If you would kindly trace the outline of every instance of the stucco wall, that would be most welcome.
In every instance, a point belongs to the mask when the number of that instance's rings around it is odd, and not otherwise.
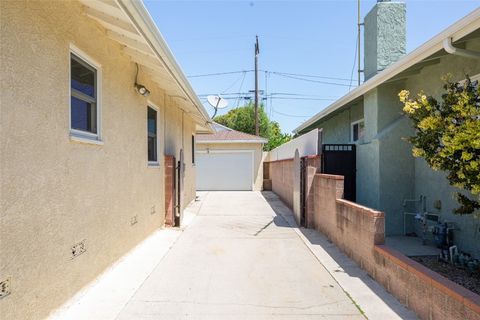
[[[337,113],[331,117],[324,121],[320,122],[315,126],[318,128],[322,128],[322,142],[325,144],[341,144],[350,142],[351,128],[351,123],[363,118],[363,103],[357,103]]]
[[[198,150],[208,150],[206,149],[215,150],[254,150],[254,191],[261,191],[263,184],[263,159],[264,157],[262,144],[256,143],[214,143],[210,144],[206,143],[197,143],[196,148]]]
[[[386,235],[400,234],[403,230],[402,214],[403,210],[402,203],[404,199],[417,198],[421,195],[427,195],[427,210],[431,212],[441,212],[442,220],[446,219],[458,223],[459,231],[455,234],[456,240],[463,249],[479,257],[480,246],[476,245],[480,240],[480,222],[468,216],[456,216],[450,213],[458,205],[452,197],[455,188],[449,186],[444,173],[431,170],[422,159],[414,159],[411,154],[411,146],[404,139],[414,133],[407,118],[402,115],[402,106],[398,98],[398,92],[403,89],[409,89],[413,95],[422,90],[439,98],[443,90],[441,77],[447,73],[452,73],[454,81],[463,79],[465,73],[472,75],[480,74],[480,64],[479,60],[444,54],[439,61],[432,60],[420,70],[408,72],[408,76],[373,89],[364,95],[362,110],[363,116],[353,117],[344,110],[317,124],[318,128],[323,128],[324,143],[346,143],[350,141],[349,126],[353,119],[364,117],[365,123],[365,137],[357,146],[357,203],[386,212]],[[466,48],[480,51],[480,42],[477,38],[466,42]],[[438,210],[433,207],[434,200],[442,200],[442,209]]]
[[[480,219],[475,219],[471,216],[460,216],[452,214],[452,210],[458,206],[458,204],[451,195],[459,190],[449,185],[444,172],[436,171],[432,170],[421,157],[414,160],[415,166],[415,198],[419,198],[421,194],[427,197],[427,210],[433,212],[441,214],[441,219],[456,222],[459,228],[455,233],[455,242],[459,244],[460,249],[470,253],[479,258],[480,256]],[[441,58],[441,62],[424,68],[418,75],[410,78],[407,82],[405,87],[414,95],[422,90],[427,93],[433,95],[437,98],[440,98],[443,91],[441,77],[447,73],[452,74],[452,79],[457,81],[465,78],[465,74],[472,76],[480,73],[480,60],[464,58],[452,55],[447,55]],[[480,51],[480,40],[474,39],[466,43],[466,48],[473,50]],[[441,200],[441,210],[436,209],[432,204],[437,200]]]
[[[404,2],[388,2],[378,2],[364,18],[364,67],[365,79],[367,80],[400,58],[406,53],[406,6]]]
[[[9,277],[12,294],[0,300],[0,308],[3,319],[41,319],[71,296],[149,234],[164,224],[164,177],[163,150],[178,156],[183,131],[186,164],[185,203],[194,197],[194,167],[188,164],[191,136],[193,125],[191,118],[185,115],[182,132],[181,113],[174,103],[165,98],[164,90],[141,75],[139,81],[153,92],[147,100],[132,90],[136,67],[121,50],[121,46],[106,37],[104,29],[81,13],[81,7],[77,2],[21,1],[0,1],[1,42],[1,147],[0,151],[1,179],[0,282]],[[69,46],[71,42],[102,65],[102,128],[103,146],[71,141],[69,137]],[[148,100],[152,102],[159,108],[159,167],[147,167],[147,133],[146,122]],[[86,252],[72,259],[71,246],[85,240]],[[138,223],[131,225],[134,215]]]

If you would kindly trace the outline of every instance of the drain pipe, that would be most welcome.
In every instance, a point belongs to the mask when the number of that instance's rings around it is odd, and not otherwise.
[[[454,47],[452,43],[452,38],[448,38],[444,39],[443,43],[443,47],[444,49],[447,53],[475,59],[480,59],[480,52],[478,52],[470,50],[462,49]]]

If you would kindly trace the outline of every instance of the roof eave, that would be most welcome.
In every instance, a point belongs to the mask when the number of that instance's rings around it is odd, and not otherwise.
[[[443,40],[446,38],[452,38],[452,41],[456,41],[474,31],[480,28],[480,9],[477,9],[472,12],[431,39],[410,53],[391,65],[387,68],[365,82],[360,86],[351,91],[303,123],[292,131],[296,134],[312,125],[326,116],[344,106],[359,97],[408,68],[412,66],[433,54],[443,49]]]
[[[242,143],[262,144],[269,142],[266,140],[202,140],[198,141],[197,139],[196,143],[199,144],[223,144]]]
[[[146,40],[155,54],[163,63],[167,70],[175,80],[187,99],[194,105],[203,121],[201,123],[208,131],[213,133],[214,130],[211,124],[212,121],[206,110],[191,86],[185,75],[178,64],[166,42],[153,20],[148,11],[141,0],[116,0],[119,6],[131,20],[139,32]]]

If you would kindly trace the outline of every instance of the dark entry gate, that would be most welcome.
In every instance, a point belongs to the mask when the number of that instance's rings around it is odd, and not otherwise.
[[[356,146],[352,144],[324,144],[322,147],[322,173],[329,174],[340,175],[344,176],[344,199],[352,201],[356,201]]]

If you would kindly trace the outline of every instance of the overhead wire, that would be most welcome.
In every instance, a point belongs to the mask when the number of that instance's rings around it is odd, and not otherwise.
[[[186,76],[189,78],[201,77],[216,76],[226,75],[233,74],[249,72],[253,72],[255,70],[242,70],[238,71],[220,72],[216,73],[202,74],[192,75]]]
[[[279,75],[277,76],[294,79],[302,81],[317,83],[329,85],[333,85],[340,86],[349,87],[349,85],[340,83],[323,81],[315,80],[304,78],[299,77],[295,76],[285,75],[286,74],[276,73],[272,72],[272,74]]]
[[[358,32],[357,30],[357,34],[355,43],[354,60],[351,72],[349,88],[349,92],[350,90],[352,85],[353,79],[354,70],[356,65],[357,56],[358,52],[357,47],[358,49]]]
[[[273,112],[277,114],[289,117],[302,118],[308,118],[311,116],[301,115],[295,115],[283,113],[275,110]]]
[[[244,72],[243,75],[243,77],[238,91],[241,92],[246,75],[247,72]],[[240,102],[240,98],[237,98],[236,103],[236,107],[238,107]]]
[[[318,75],[309,74],[295,73],[290,73],[277,71],[263,70],[259,70],[259,71],[273,74],[287,76],[291,76],[307,78],[317,78],[321,79],[334,80],[350,82],[352,79],[352,77],[348,78],[334,77]],[[201,77],[218,76],[248,72],[252,72],[256,71],[251,69],[249,70],[243,70],[223,72],[211,73],[191,75],[187,76],[189,78]]]

